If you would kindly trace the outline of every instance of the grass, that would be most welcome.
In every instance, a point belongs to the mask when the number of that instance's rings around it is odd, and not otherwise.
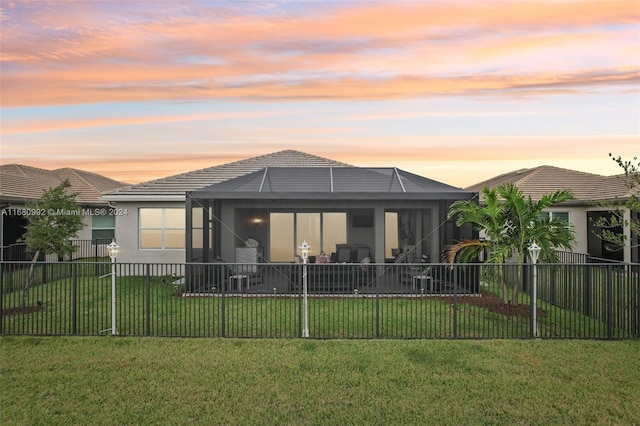
[[[257,297],[201,297],[177,297],[172,277],[123,276],[117,278],[118,331],[122,335],[136,336],[249,337],[298,337],[301,329],[301,303],[299,299],[279,296]],[[454,321],[454,307],[451,302],[432,298],[350,298],[310,298],[309,303],[309,327],[311,336],[321,338],[500,338],[505,337],[518,338],[530,336],[529,318],[505,316],[491,312],[485,308],[464,303],[465,298],[460,296]],[[78,276],[75,282],[69,277],[31,288],[29,306],[43,302],[47,309],[23,315],[2,315],[2,334],[51,334],[100,335],[111,327],[110,277]],[[548,313],[537,322],[542,337],[632,337],[614,328],[608,335],[607,323],[540,301],[538,305]],[[23,293],[17,290],[3,295],[2,308],[18,307]],[[527,295],[520,293],[521,303],[529,303]]]
[[[160,339],[109,337],[4,337],[0,338],[2,357],[0,380],[1,423],[5,425],[24,424],[242,424],[253,425],[290,424],[465,424],[469,425],[594,424],[640,424],[640,399],[636,398],[640,381],[640,342],[514,340],[510,341],[367,340],[215,339]]]

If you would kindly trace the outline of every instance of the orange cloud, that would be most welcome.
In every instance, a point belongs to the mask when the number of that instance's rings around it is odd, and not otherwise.
[[[4,106],[17,106],[84,103],[89,102],[150,101],[160,98],[168,100],[226,98],[257,100],[352,99],[399,99],[419,96],[487,94],[510,91],[510,96],[522,91],[530,95],[542,89],[542,93],[550,93],[547,89],[566,90],[602,86],[638,84],[640,80],[640,69],[593,69],[592,71],[573,74],[500,75],[445,77],[398,76],[381,80],[359,77],[346,77],[338,79],[319,79],[298,85],[285,81],[245,82],[227,86],[178,83],[167,82],[163,85],[141,84],[123,82],[113,87],[97,84],[74,89],[75,83],[69,82],[66,86],[59,81],[59,86],[47,91],[41,85],[48,85],[39,79],[18,76],[5,78],[6,88],[2,88]]]
[[[50,5],[29,15],[30,24],[13,20],[10,9],[1,36],[3,72],[0,77],[3,107],[150,100],[233,98],[258,99],[370,99],[401,98],[439,94],[464,94],[493,91],[501,93],[525,87],[570,87],[638,82],[638,61],[624,55],[637,50],[637,40],[629,35],[636,33],[640,10],[635,1],[570,2],[510,1],[473,3],[375,3],[333,4],[310,16],[276,15],[268,19],[258,14],[196,4],[196,13],[185,15],[166,16],[150,8],[144,19],[113,12],[106,14],[85,1],[79,9],[66,3]],[[559,66],[557,61],[535,61],[536,72],[527,72],[527,62],[513,56],[527,50],[540,56],[526,55],[528,61],[541,57],[558,58],[561,45],[588,50],[594,43],[610,47],[617,52],[612,63],[610,51],[592,55],[607,67],[597,67],[587,61]],[[500,70],[486,73],[481,67],[500,59]],[[43,32],[33,31],[33,24],[41,25]]]
[[[180,116],[126,116],[78,119],[68,118],[64,119],[14,120],[3,125],[0,134],[5,135],[10,135],[26,133],[36,133],[75,129],[85,129],[89,128],[134,125],[207,121],[243,119],[248,119],[262,117],[289,116],[297,115],[298,111],[286,110],[273,110],[275,111],[221,113],[184,115]]]

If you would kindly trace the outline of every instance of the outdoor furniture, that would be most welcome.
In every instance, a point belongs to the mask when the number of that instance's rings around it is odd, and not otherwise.
[[[352,250],[350,246],[338,246],[336,250],[337,256],[337,262],[340,263],[350,263],[351,261],[351,252]]]
[[[371,255],[370,254],[370,248],[365,246],[361,246],[356,248],[356,254],[355,261],[359,263],[363,261],[365,259],[370,259]]]
[[[188,292],[211,292],[220,291],[227,288],[229,284],[230,278],[234,273],[225,262],[215,261],[207,264],[195,264],[187,265],[186,276],[186,288]]]
[[[434,281],[431,275],[432,267],[429,263],[429,256],[425,254],[422,255],[420,259],[420,264],[411,264],[415,262],[415,254],[409,253],[398,261],[401,263],[410,263],[406,266],[400,267],[399,274],[400,283],[407,285],[411,285],[411,289],[415,291],[418,287],[418,282],[420,285],[419,289],[426,288],[425,284],[427,284],[431,293],[434,289]]]
[[[242,292],[243,284],[244,283],[246,283],[246,288],[248,292],[249,288],[250,280],[251,276],[249,275],[232,275],[229,277],[230,283],[230,288],[233,289],[237,289],[238,292]]]
[[[411,278],[411,282],[412,290],[414,291],[418,289],[422,289],[426,288],[425,284],[428,285],[429,292],[433,293],[434,289],[434,283],[433,278],[429,275],[413,275]]]
[[[233,273],[232,275],[245,277],[248,282],[247,287],[248,289],[249,284],[257,284],[262,282],[261,268],[258,264],[263,258],[262,247],[240,247],[236,248],[236,259],[237,265],[231,266]]]

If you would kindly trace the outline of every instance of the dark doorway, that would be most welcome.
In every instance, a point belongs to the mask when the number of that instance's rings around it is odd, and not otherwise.
[[[608,211],[593,211],[587,213],[588,219],[588,254],[593,257],[610,260],[619,261],[624,261],[624,247],[614,243],[602,239],[601,234],[602,228],[595,225],[601,220],[610,218],[613,214]],[[617,226],[609,228],[609,230],[617,234],[623,234],[623,226]]]

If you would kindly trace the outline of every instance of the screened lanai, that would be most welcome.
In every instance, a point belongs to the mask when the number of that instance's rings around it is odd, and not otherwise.
[[[330,262],[358,261],[359,253],[365,253],[371,262],[379,263],[396,261],[403,256],[425,257],[432,262],[439,262],[445,246],[459,239],[473,237],[471,229],[457,227],[447,216],[449,205],[458,200],[472,200],[477,194],[394,168],[322,167],[268,167],[261,170],[195,191],[187,193],[187,262],[209,262],[222,260],[229,262],[294,262],[300,244],[304,240],[311,246],[309,259]],[[252,249],[249,258],[245,249]]]

